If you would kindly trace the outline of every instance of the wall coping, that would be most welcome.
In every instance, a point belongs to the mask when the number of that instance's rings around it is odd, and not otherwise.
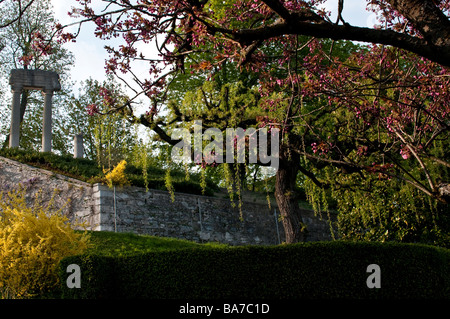
[[[37,171],[43,174],[69,182],[76,184],[79,184],[86,187],[92,187],[92,184],[82,181],[78,179],[74,178],[61,174],[57,173],[41,168],[26,164],[16,160],[14,160],[0,156],[0,161],[2,161],[8,163],[12,165],[23,166],[31,170]]]
[[[34,170],[52,177],[60,179],[72,183],[81,185],[85,187],[91,187],[95,193],[95,189],[103,188],[103,191],[107,189],[113,191],[108,186],[102,183],[95,183],[93,184],[82,181],[78,179],[37,167],[14,160],[0,156],[0,161],[6,162],[15,165],[23,165],[29,169]],[[175,201],[178,196],[186,196],[194,198],[198,198],[206,200],[216,200],[230,203],[230,198],[223,198],[216,196],[208,196],[197,194],[186,193],[180,192],[175,192]],[[254,205],[267,206],[265,207],[269,208],[267,204],[259,203],[244,199],[241,200],[243,204],[246,203]],[[149,188],[147,192],[152,192],[158,194],[162,194],[167,195],[168,191],[164,190],[153,189]],[[142,192],[146,192],[145,188],[136,186],[126,186],[127,189],[133,188]],[[314,213],[313,209],[299,208],[303,211]],[[271,209],[278,208],[277,202],[273,203],[271,202]],[[233,201],[237,204],[237,199]],[[334,211],[329,213],[333,215]]]

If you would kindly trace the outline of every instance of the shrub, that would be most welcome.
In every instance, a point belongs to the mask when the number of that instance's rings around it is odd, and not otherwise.
[[[7,193],[0,193],[0,298],[27,298],[48,295],[58,287],[59,280],[57,266],[62,258],[73,255],[83,253],[88,246],[88,236],[84,233],[76,233],[71,227],[66,217],[53,207],[51,203],[46,207],[40,206],[38,198],[31,207],[26,202],[24,190],[14,190]]]
[[[262,247],[249,246],[243,247],[188,249],[173,251],[154,252],[125,257],[83,256],[73,256],[62,260],[60,269],[61,281],[67,278],[66,267],[70,264],[78,264],[81,269],[81,289],[70,289],[62,286],[64,298],[97,298],[202,299],[300,299],[346,298],[361,299],[450,298],[450,252],[446,249],[422,245],[385,243],[360,243],[336,241]],[[368,289],[366,282],[369,275],[366,268],[371,264],[378,264],[381,269],[381,289]]]
[[[118,163],[116,167],[114,167],[112,171],[108,170],[103,170],[104,174],[106,174],[105,177],[108,186],[111,188],[116,185],[121,186],[123,186],[129,184],[129,182],[125,174],[126,162],[127,161],[123,160],[119,163]]]

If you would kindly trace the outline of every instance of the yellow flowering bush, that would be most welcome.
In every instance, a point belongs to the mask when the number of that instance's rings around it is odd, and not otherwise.
[[[129,182],[125,174],[125,170],[127,162],[123,159],[122,161],[118,163],[116,167],[111,171],[107,170],[104,170],[105,176],[106,181],[108,186],[111,188],[115,185],[118,186],[123,186],[129,184]]]
[[[62,258],[83,253],[89,247],[89,237],[87,233],[75,232],[66,218],[60,211],[53,209],[51,203],[46,207],[37,204],[38,200],[30,208],[26,202],[24,189],[0,194],[0,298],[27,298],[47,294],[59,286],[58,271],[58,264]]]

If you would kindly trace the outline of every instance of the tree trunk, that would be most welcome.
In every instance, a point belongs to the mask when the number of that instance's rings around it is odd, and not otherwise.
[[[299,155],[293,152],[288,155],[286,150],[280,149],[279,167],[276,174],[276,178],[275,195],[279,210],[282,217],[282,221],[285,232],[287,243],[293,243],[305,241],[305,232],[303,228],[302,218],[298,204],[298,197],[295,188],[298,170],[300,162]]]

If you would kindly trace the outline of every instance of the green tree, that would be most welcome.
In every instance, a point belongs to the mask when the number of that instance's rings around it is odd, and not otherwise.
[[[89,159],[96,160],[100,166],[111,168],[124,159],[129,159],[137,142],[136,135],[135,126],[126,119],[122,113],[113,113],[106,116],[99,116],[99,113],[108,113],[111,109],[111,105],[117,103],[124,103],[129,99],[123,92],[121,86],[110,78],[102,83],[96,80],[89,79],[84,82],[80,88],[77,96],[72,96],[68,103],[68,109],[72,110],[66,114],[66,127],[64,131],[66,136],[73,136],[82,132],[84,141],[85,157]],[[107,95],[110,100],[104,99]]]
[[[0,9],[4,14],[5,10],[4,12],[3,10],[11,5],[11,2],[16,2],[17,4],[18,9],[14,15],[6,15],[2,14],[0,18],[0,29],[5,28],[16,22],[21,19],[23,15],[30,7],[34,0],[29,1],[15,0],[17,1],[11,0],[7,1],[9,0],[3,1],[1,1],[0,5]],[[1,50],[4,47],[0,47]]]
[[[347,24],[341,15],[344,1],[340,1],[338,22],[331,21],[325,11],[317,9],[322,0],[300,1],[204,1],[190,0],[183,2],[154,1],[134,4],[122,2],[117,6],[110,5],[101,12],[95,12],[86,1],[74,13],[96,23],[96,36],[102,39],[123,35],[124,43],[116,48],[109,47],[111,55],[106,67],[109,73],[128,72],[133,74],[132,61],[147,60],[149,79],[137,79],[150,102],[148,112],[142,115],[133,114],[133,107],[129,102],[115,107],[117,111],[127,110],[131,119],[151,129],[164,141],[173,146],[180,141],[171,139],[167,129],[171,124],[190,122],[196,115],[210,125],[239,125],[243,127],[258,125],[281,128],[281,138],[278,169],[275,175],[275,196],[281,213],[288,243],[303,240],[304,235],[296,188],[301,183],[317,210],[327,210],[329,196],[343,208],[341,193],[347,190],[358,200],[365,199],[362,190],[371,191],[376,178],[399,181],[398,187],[386,181],[378,185],[387,191],[412,188],[431,202],[431,206],[443,205],[447,208],[450,201],[450,187],[448,171],[449,104],[450,96],[448,71],[450,39],[448,14],[450,7],[449,2],[403,0],[399,1],[382,0],[370,2],[369,9],[380,13],[384,20],[384,28],[363,28]],[[258,106],[261,114],[247,122],[245,112],[240,107],[229,114],[223,108],[230,102],[225,83],[236,84],[231,81],[212,85],[211,79],[228,67],[237,73],[257,75]],[[195,73],[198,83],[186,80],[186,88],[194,98],[181,94],[189,102],[185,106],[168,102],[176,76]],[[158,58],[147,57],[137,43],[157,43]],[[336,40],[366,41],[373,44],[363,47]],[[166,104],[171,107],[174,118],[168,118],[160,112]],[[442,209],[434,215],[445,221],[448,210]],[[371,208],[359,205],[357,211],[369,213]],[[383,223],[375,221],[369,227],[384,227]],[[395,198],[390,195],[387,205],[394,204]],[[441,229],[448,231],[448,220]],[[373,181],[368,185],[357,179]],[[354,183],[346,183],[350,177]]]

